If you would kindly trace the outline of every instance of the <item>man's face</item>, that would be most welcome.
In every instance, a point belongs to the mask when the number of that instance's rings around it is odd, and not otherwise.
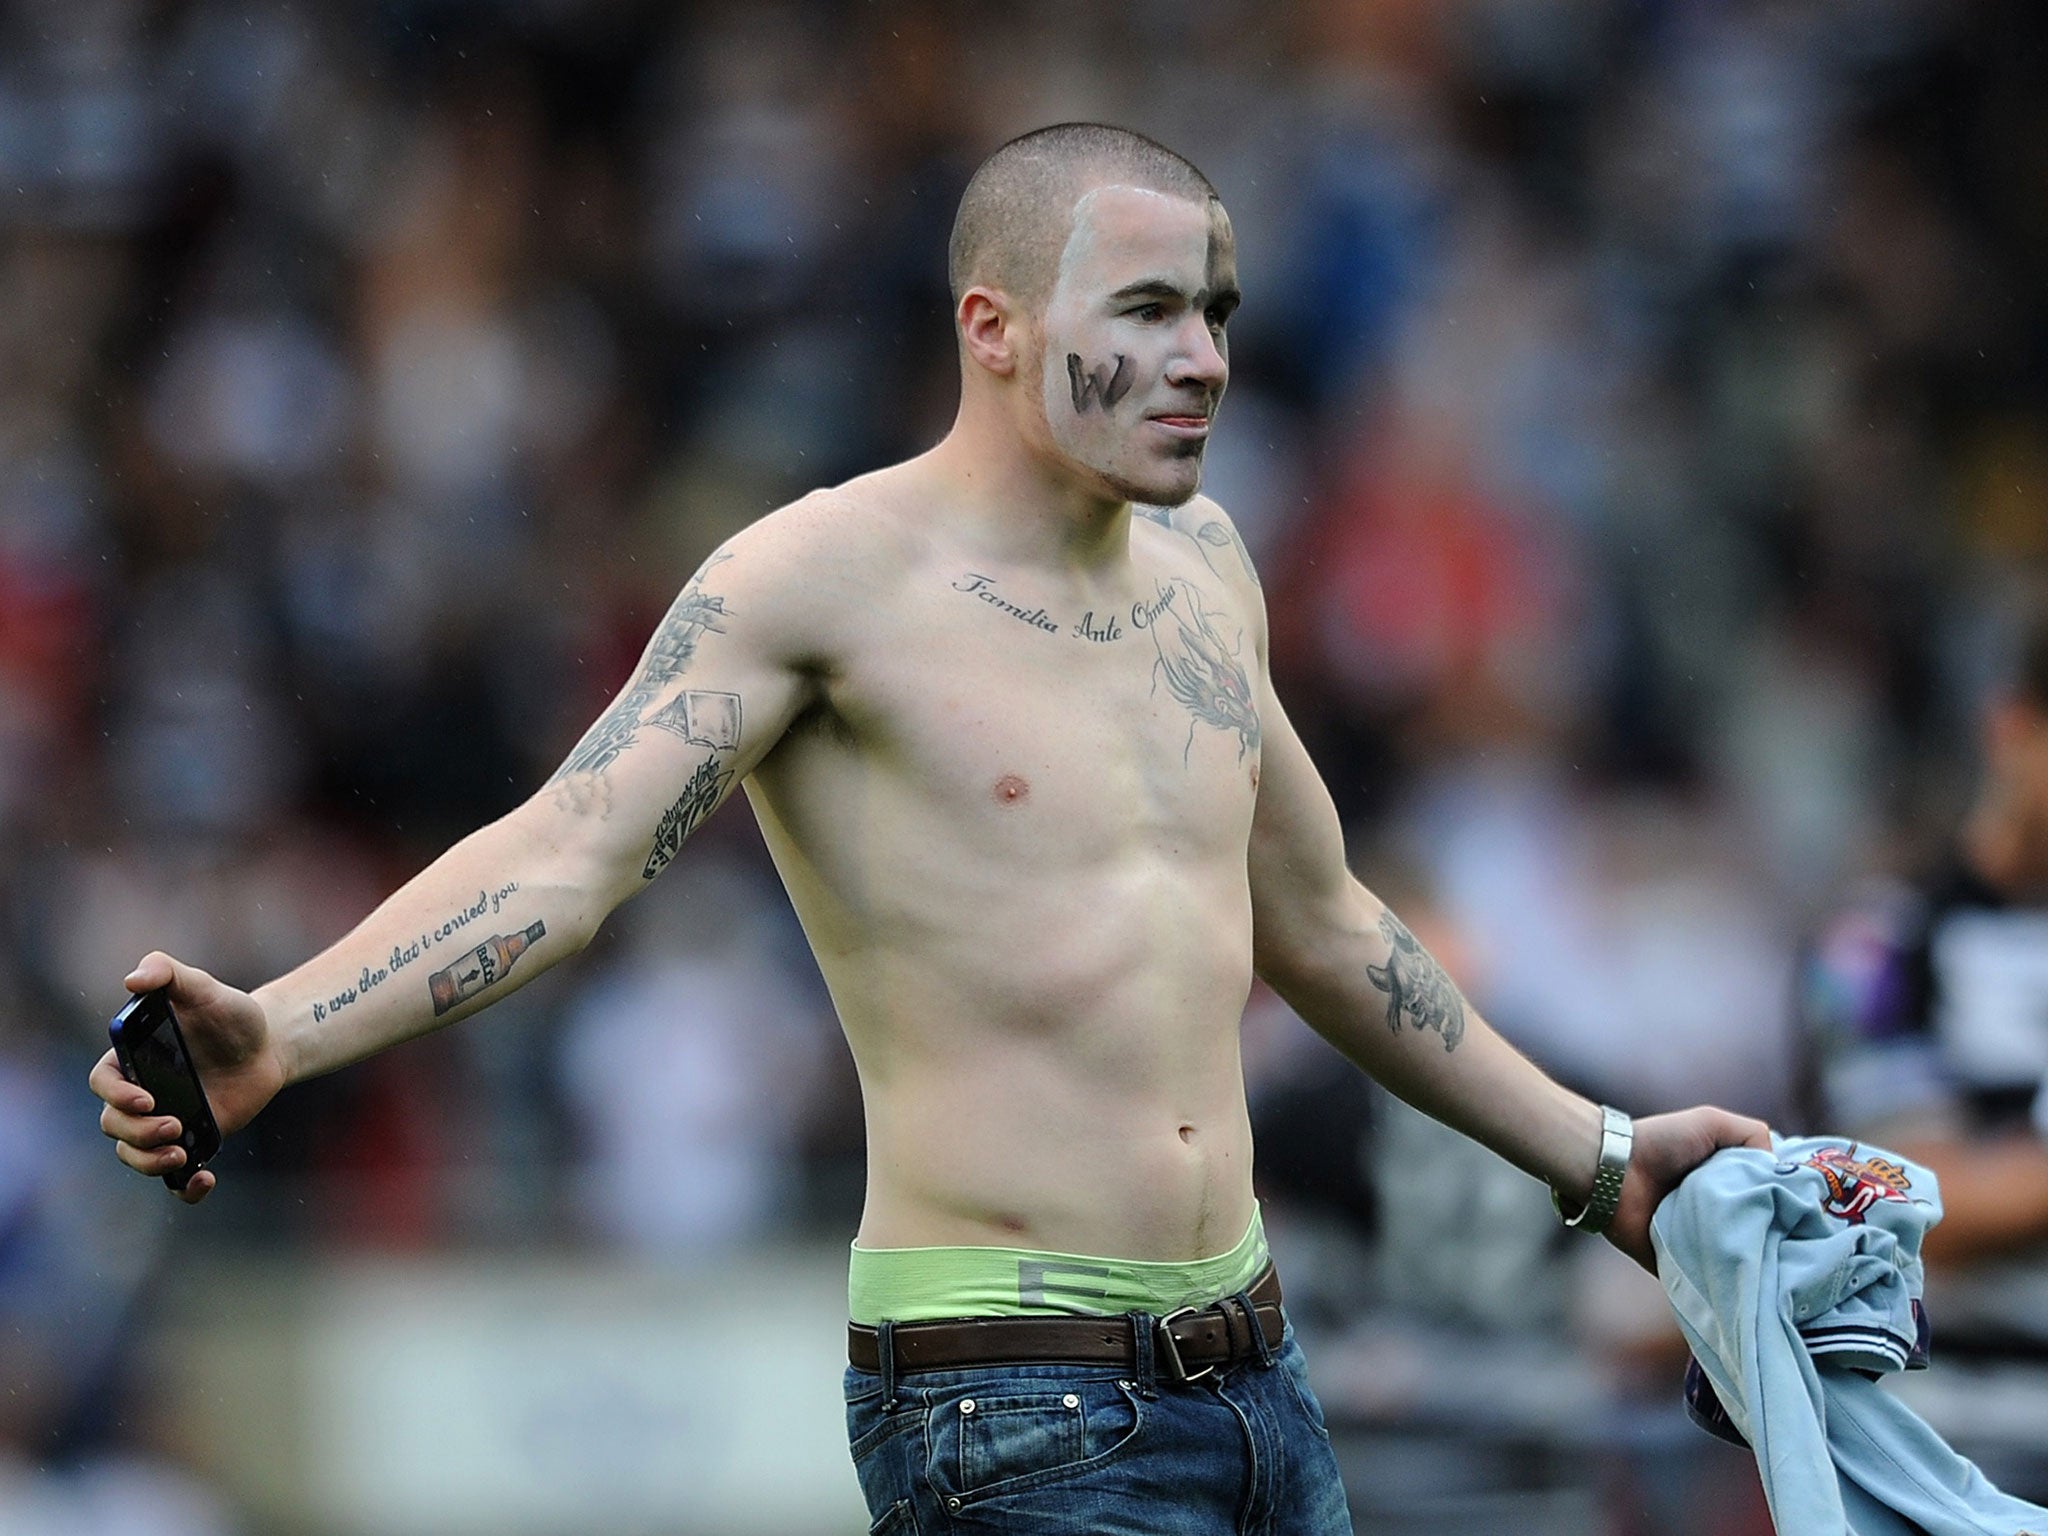
[[[1224,325],[1238,301],[1232,230],[1220,204],[1196,202],[1122,185],[1096,187],[1080,200],[1043,318],[1042,403],[1053,444],[1066,457],[1124,500],[1178,506],[1197,491],[1207,434],[1228,375]]]

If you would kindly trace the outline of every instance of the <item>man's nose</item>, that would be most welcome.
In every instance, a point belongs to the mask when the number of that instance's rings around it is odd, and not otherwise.
[[[1188,384],[1201,386],[1213,394],[1219,394],[1227,380],[1229,367],[1220,339],[1211,329],[1205,316],[1190,316],[1190,322],[1184,329],[1183,344],[1173,365],[1169,370],[1169,381],[1177,385]]]

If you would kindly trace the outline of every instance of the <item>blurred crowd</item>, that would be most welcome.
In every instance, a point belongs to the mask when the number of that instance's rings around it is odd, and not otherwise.
[[[394,0],[351,6],[212,0],[12,0],[0,6],[0,1137],[0,1366],[40,1390],[0,1399],[0,1437],[39,1455],[102,1435],[82,1387],[129,1305],[82,1212],[127,1200],[82,1086],[129,965],[156,946],[251,986],[323,947],[447,843],[531,793],[621,681],[666,602],[705,552],[775,504],[934,442],[956,399],[944,250],[955,198],[982,154],[1024,128],[1084,116],[1145,129],[1201,164],[1235,215],[1246,296],[1206,488],[1233,513],[1266,574],[1279,688],[1340,804],[1360,874],[1398,906],[1501,1028],[1578,1086],[1641,1111],[1708,1098],[1796,1125],[1811,1115],[1789,999],[1799,939],[1857,875],[1923,857],[1964,804],[1976,711],[2048,558],[2048,28],[2026,0],[1376,0],[666,4],[648,0]],[[426,1248],[509,1236],[694,1251],[797,1228],[849,1236],[859,1191],[860,1111],[827,1002],[745,813],[731,806],[588,953],[462,1029],[291,1092],[229,1152],[214,1227],[275,1248]],[[1370,1238],[1380,1217],[1367,1094],[1263,994],[1247,1025],[1265,1193]]]

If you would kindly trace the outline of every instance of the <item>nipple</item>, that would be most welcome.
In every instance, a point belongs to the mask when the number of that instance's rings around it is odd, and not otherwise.
[[[1006,774],[996,781],[993,791],[993,797],[999,804],[1010,805],[1020,804],[1029,797],[1030,788],[1026,780],[1014,774]]]

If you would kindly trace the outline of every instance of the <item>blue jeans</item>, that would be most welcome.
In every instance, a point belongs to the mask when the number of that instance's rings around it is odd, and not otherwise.
[[[1020,1365],[912,1373],[896,1378],[894,1407],[885,1404],[882,1377],[849,1367],[844,1381],[853,1461],[879,1536],[1346,1536],[1352,1531],[1346,1501],[1326,1428],[1290,1326],[1268,1361],[1253,1358],[1216,1376],[1183,1385],[1157,1373],[1149,1383],[1127,1366]]]

